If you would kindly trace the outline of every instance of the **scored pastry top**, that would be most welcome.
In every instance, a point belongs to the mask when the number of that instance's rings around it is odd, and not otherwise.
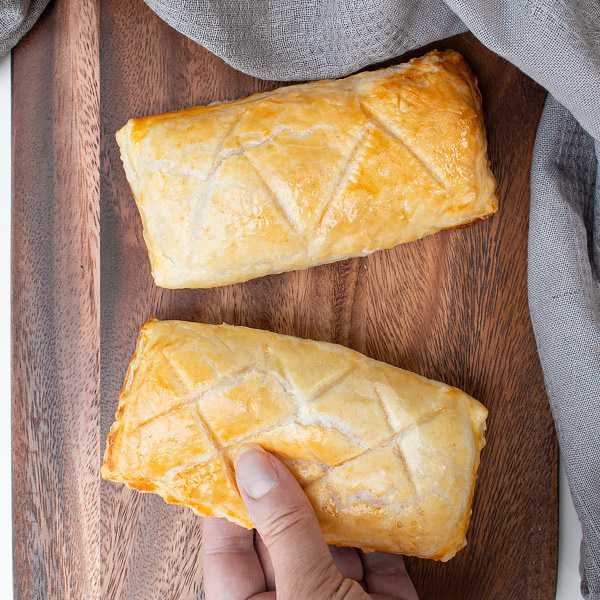
[[[129,121],[117,134],[125,170],[140,211],[153,274],[157,285],[174,288],[219,286],[368,253],[489,216],[497,209],[496,183],[489,166],[484,122],[477,82],[460,53],[435,51],[407,63],[342,79],[289,86],[230,103],[198,107]]]
[[[236,487],[231,460],[242,443],[255,442],[280,456],[306,490],[328,542],[447,560],[465,545],[480,449],[484,446],[486,408],[462,391],[371,359],[344,347],[240,327],[151,320],[142,328],[106,447],[102,475],[136,489],[160,494],[167,502],[187,505],[200,515],[223,516],[245,527],[253,527]]]

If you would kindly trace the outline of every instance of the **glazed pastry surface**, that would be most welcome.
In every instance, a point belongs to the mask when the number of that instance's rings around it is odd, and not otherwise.
[[[460,390],[368,358],[345,347],[241,327],[151,320],[142,327],[106,446],[102,476],[143,492],[156,492],[168,502],[188,506],[199,515],[218,515],[249,529],[252,524],[237,489],[231,460],[242,443],[256,442],[283,460],[299,481],[314,508],[327,542],[448,561],[465,545],[480,452],[483,446],[487,409]]]
[[[496,183],[488,165],[486,133],[477,81],[461,55],[454,51],[433,52],[407,63],[342,79],[289,86],[232,103],[199,107],[129,121],[117,134],[126,174],[140,211],[155,284],[169,288],[205,288],[230,284],[266,275],[362,255],[487,217],[497,210]]]

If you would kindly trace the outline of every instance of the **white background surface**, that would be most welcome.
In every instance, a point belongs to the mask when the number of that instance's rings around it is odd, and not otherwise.
[[[578,600],[582,598],[579,587],[580,581],[578,568],[579,564],[579,550],[582,537],[581,527],[573,505],[564,469],[561,461],[559,473],[559,562],[556,600]]]
[[[0,489],[0,598],[12,599],[13,595],[12,584],[12,536],[11,465],[11,374],[10,366],[11,348],[10,344],[11,330],[10,296],[11,206],[11,97],[10,74],[10,55],[0,62],[0,312],[0,481],[3,489]]]
[[[12,545],[11,458],[11,441],[10,330],[10,304],[11,176],[11,106],[10,55],[0,62],[0,284],[0,308],[2,316],[0,320],[0,401],[0,480],[5,488],[0,491],[0,598],[8,600],[13,597],[12,582]],[[560,534],[557,600],[580,600],[578,566],[581,529],[572,504],[563,468],[561,464],[560,475]]]

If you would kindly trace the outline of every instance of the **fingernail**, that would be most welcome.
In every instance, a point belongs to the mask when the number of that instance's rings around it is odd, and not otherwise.
[[[258,445],[252,444],[244,447],[236,454],[234,462],[236,478],[239,486],[243,487],[246,493],[254,499],[259,499],[275,487],[279,480],[277,472],[268,454]]]

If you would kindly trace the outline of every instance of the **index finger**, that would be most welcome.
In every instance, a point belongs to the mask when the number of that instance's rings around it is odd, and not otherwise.
[[[262,592],[266,591],[264,575],[258,556],[254,548],[254,532],[235,525],[223,518],[207,517],[203,521],[202,544],[202,557],[203,579],[206,600],[220,600],[224,598],[231,600],[244,600]]]

